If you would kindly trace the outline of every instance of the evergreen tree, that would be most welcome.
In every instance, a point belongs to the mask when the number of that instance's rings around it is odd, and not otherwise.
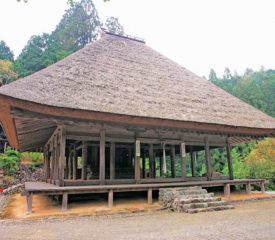
[[[112,17],[110,17],[106,20],[105,25],[106,27],[108,32],[114,33],[117,34],[122,35],[124,34],[124,30],[123,26],[119,23],[118,18]]]
[[[0,41],[0,59],[3,60],[8,60],[12,62],[13,62],[14,58],[14,55],[12,51],[11,50],[4,41]]]

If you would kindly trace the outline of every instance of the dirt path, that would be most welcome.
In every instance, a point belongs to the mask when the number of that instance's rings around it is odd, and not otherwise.
[[[73,239],[98,239],[102,240],[119,239],[127,239],[132,240],[139,239],[182,239],[186,240],[190,239],[219,240],[253,239],[275,240],[275,200],[261,200],[237,205],[235,209],[219,212],[200,213],[192,215],[167,212],[158,212],[147,214],[117,215],[115,216],[85,217],[65,218],[48,219],[32,221],[0,221],[0,227],[1,239],[14,239],[18,240],[23,239],[43,239],[47,240],[56,239],[64,239],[68,240]]]

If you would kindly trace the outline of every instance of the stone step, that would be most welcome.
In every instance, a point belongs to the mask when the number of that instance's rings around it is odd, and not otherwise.
[[[189,190],[181,190],[177,191],[181,194],[179,195],[195,195],[206,194],[208,193],[206,189],[201,189],[193,190],[187,189]]]
[[[213,207],[225,206],[229,204],[228,203],[224,201],[216,201],[214,202],[207,202],[195,203],[185,204],[181,204],[177,205],[177,211],[182,212],[182,211],[186,212],[189,209],[196,209],[200,208],[198,209]]]
[[[221,201],[221,197],[212,197],[206,198],[196,197],[198,198],[193,198],[185,199],[187,198],[182,198],[179,200],[181,204],[199,203],[208,202],[214,202]]]
[[[199,208],[191,209],[187,209],[186,212],[191,214],[196,213],[202,212],[215,211],[227,210],[235,208],[231,205],[223,205],[221,206],[210,207],[204,208]]]
[[[185,195],[180,195],[181,200],[182,199],[186,198],[187,199],[203,198],[209,198],[214,197],[214,193],[206,193],[204,194],[196,195],[198,194],[193,195],[195,194]]]

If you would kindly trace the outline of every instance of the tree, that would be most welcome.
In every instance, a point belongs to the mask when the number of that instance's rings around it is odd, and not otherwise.
[[[210,71],[209,76],[209,80],[212,82],[214,82],[218,80],[216,73],[214,70],[214,69],[211,68]]]
[[[73,52],[85,46],[87,43],[95,41],[98,37],[100,32],[101,24],[97,11],[92,1],[93,0],[81,0],[80,2],[70,1],[70,9],[68,9],[54,31],[51,36],[53,40],[61,45],[63,50]]]
[[[12,62],[13,62],[14,58],[14,55],[12,51],[11,50],[4,41],[0,41],[0,59],[3,60],[8,60]]]
[[[13,67],[13,63],[8,60],[0,60],[0,86],[7,84],[17,79],[18,77],[17,73],[12,69]]]
[[[119,23],[118,18],[112,17],[110,17],[106,20],[105,25],[106,27],[109,32],[117,34],[122,35],[124,34],[124,30],[123,26]]]

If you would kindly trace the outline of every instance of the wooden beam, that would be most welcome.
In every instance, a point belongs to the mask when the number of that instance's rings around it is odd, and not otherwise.
[[[211,181],[212,169],[211,162],[210,149],[209,144],[208,137],[205,137],[205,154],[206,166],[207,174],[206,172],[207,180],[210,181]]]
[[[32,193],[27,193],[26,196],[27,209],[27,213],[30,214],[32,213]]]
[[[161,176],[166,176],[167,172],[167,167],[166,154],[165,143],[162,143],[162,159],[161,157],[162,162],[161,167],[162,165],[161,172],[162,173]]]
[[[171,172],[172,178],[175,178],[176,176],[175,159],[176,161],[175,147],[173,144],[171,147]]]
[[[229,139],[227,139],[226,145],[227,157],[228,165],[229,179],[232,180],[234,179],[233,172],[232,160],[231,151],[231,147],[229,141]]]
[[[245,185],[246,189],[246,193],[248,194],[251,194],[251,183],[249,182],[248,181]]]
[[[101,185],[105,184],[105,136],[106,134],[104,129],[103,128],[100,132],[100,160],[99,173],[99,177],[100,183]]]
[[[231,184],[227,183],[225,184],[224,185],[224,194],[225,198],[230,199],[230,185]]]
[[[116,179],[115,178],[115,143],[113,142],[111,142],[110,149],[110,180]]]
[[[181,177],[184,182],[186,179],[186,151],[185,147],[186,147],[184,142],[181,142],[180,146],[180,150],[181,166]]]
[[[81,178],[82,180],[86,180],[87,178],[87,141],[83,141],[82,146],[82,167]]]
[[[263,193],[265,193],[265,181],[263,181],[260,183],[261,191]]]
[[[145,174],[146,176],[146,160],[144,151],[142,151],[142,178],[146,178]]]

